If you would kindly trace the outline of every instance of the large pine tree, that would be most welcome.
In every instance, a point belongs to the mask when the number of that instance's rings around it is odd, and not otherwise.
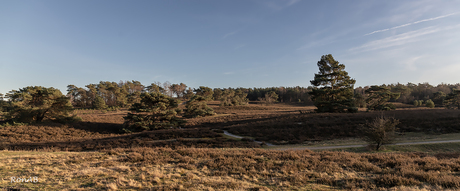
[[[353,87],[356,81],[356,80],[350,78],[345,70],[345,65],[341,64],[333,58],[331,54],[323,55],[320,60],[317,64],[319,68],[319,73],[315,74],[314,80],[310,81],[314,87],[310,93],[312,95],[311,99],[313,100],[318,112],[356,112],[357,108],[354,107],[353,100]]]

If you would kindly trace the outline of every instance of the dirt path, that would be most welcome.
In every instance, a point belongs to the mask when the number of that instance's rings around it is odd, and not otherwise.
[[[313,150],[332,149],[351,148],[361,147],[365,147],[368,145],[338,145],[336,146],[317,146],[311,147],[307,146],[297,147],[288,147],[290,146],[279,148],[269,148],[267,149],[278,150],[301,150],[306,149]],[[391,144],[387,144],[390,145],[409,145],[428,144],[447,143],[451,143],[460,142],[460,140],[441,140],[439,141],[434,141],[414,142],[399,143]]]
[[[358,145],[346,145],[326,146],[311,146],[313,147],[307,146],[294,146],[290,147],[289,145],[283,145],[279,148],[269,148],[267,149],[276,150],[300,150],[307,149],[312,150],[331,149],[352,148],[362,147],[366,147],[367,145],[360,144]],[[428,144],[447,143],[451,143],[460,142],[460,140],[440,140],[438,141],[431,141],[411,142],[388,144],[389,145],[409,145]],[[232,134],[227,131],[223,131],[225,135],[240,139],[244,138],[244,137]],[[268,146],[270,147],[281,146],[268,143],[264,143]],[[257,141],[253,141],[260,144],[263,142]]]
[[[227,131],[223,130],[225,131],[223,131],[225,135],[240,139],[244,138],[244,137],[232,134]],[[273,146],[277,146],[269,143],[265,143],[266,145],[271,147]],[[255,143],[261,144],[264,142],[256,141],[254,140]]]

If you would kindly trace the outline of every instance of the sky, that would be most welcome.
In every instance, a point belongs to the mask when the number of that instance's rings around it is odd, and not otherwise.
[[[82,0],[76,1],[44,0],[7,1],[0,1],[0,94],[28,86],[39,86],[59,88],[65,95],[70,84],[80,87],[102,81],[114,82],[136,80],[146,85],[156,82],[184,83],[190,87],[208,86],[212,88],[241,87],[276,87],[309,86],[318,70],[317,63],[323,55],[332,54],[335,59],[345,66],[350,77],[356,79],[355,87],[396,83],[429,83],[433,85],[460,82],[460,0],[431,1],[363,0],[344,1],[340,0],[317,1],[287,0],[183,0],[153,1]]]

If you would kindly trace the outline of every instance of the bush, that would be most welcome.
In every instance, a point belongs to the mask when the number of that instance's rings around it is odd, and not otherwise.
[[[396,127],[399,123],[399,120],[397,120],[393,118],[386,118],[382,116],[381,117],[375,118],[372,122],[361,125],[362,134],[365,141],[367,141],[371,147],[375,147],[375,151],[380,149],[382,145],[390,143],[393,141],[395,135]]]
[[[426,101],[425,106],[430,108],[434,108],[435,106],[434,102],[430,99]]]
[[[107,109],[107,106],[104,100],[101,96],[96,96],[95,101],[93,103],[93,107],[94,109],[103,110]]]

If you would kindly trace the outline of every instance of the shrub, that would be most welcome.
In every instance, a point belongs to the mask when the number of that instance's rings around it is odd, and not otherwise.
[[[377,150],[379,150],[380,149],[382,145],[386,144],[391,143],[394,138],[396,129],[396,125],[398,125],[400,121],[393,118],[386,118],[382,116],[381,117],[375,118],[372,122],[361,125],[362,134],[365,141],[366,141]]]
[[[425,106],[430,108],[434,108],[435,106],[434,102],[430,99],[426,101]]]
[[[417,107],[421,105],[420,104],[419,100],[414,100],[413,105]]]

